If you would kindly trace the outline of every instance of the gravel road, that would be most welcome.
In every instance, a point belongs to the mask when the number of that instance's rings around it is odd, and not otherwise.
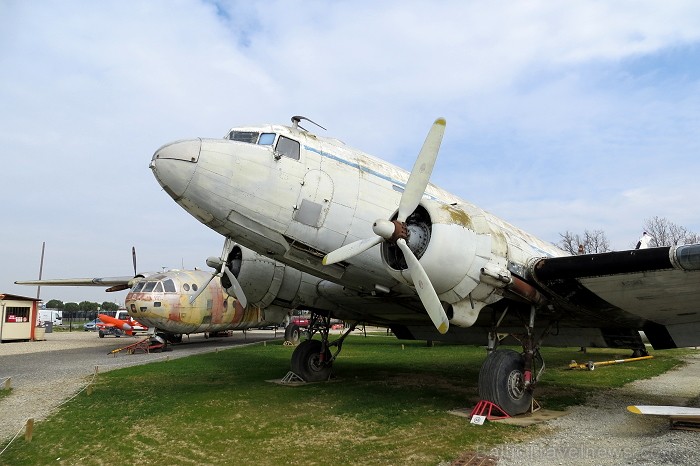
[[[668,418],[657,416],[643,416],[630,413],[625,408],[630,405],[672,405],[700,407],[700,384],[700,353],[687,358],[687,365],[651,379],[640,380],[589,398],[585,405],[573,407],[570,414],[548,422],[543,427],[546,433],[536,439],[523,443],[502,445],[487,453],[499,458],[498,465],[602,465],[700,465],[700,432],[694,431],[670,430]]]
[[[232,336],[205,339],[201,333],[188,339],[186,335],[182,344],[173,346],[174,350],[162,353],[138,353],[130,355],[123,351],[113,355],[108,354],[113,350],[138,341],[140,337],[100,338],[93,332],[54,332],[46,335],[46,340],[27,342],[7,342],[0,344],[0,385],[9,377],[13,392],[0,400],[0,450],[18,431],[23,430],[27,419],[42,420],[61,404],[86,386],[97,368],[99,372],[171,358],[176,358],[283,337],[283,333],[265,330],[250,330],[246,332],[233,332]]]

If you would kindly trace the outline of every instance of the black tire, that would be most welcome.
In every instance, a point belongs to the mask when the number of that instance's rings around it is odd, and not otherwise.
[[[99,333],[98,334],[100,338],[104,338],[105,335],[103,330],[99,330]]]
[[[300,329],[297,325],[293,324],[289,324],[285,330],[285,340],[295,344],[299,343],[300,337]]]
[[[532,398],[532,392],[524,389],[524,357],[519,353],[512,350],[500,350],[491,352],[483,363],[479,375],[479,394],[481,399],[494,403],[510,415],[515,415],[525,413],[531,408]]]
[[[332,367],[331,354],[328,348],[326,348],[323,363],[320,362],[322,342],[318,340],[305,340],[298,345],[293,353],[291,361],[291,370],[307,382],[318,382],[328,380],[331,374]]]
[[[167,334],[166,339],[168,342],[173,343],[181,343],[183,338],[182,334]]]

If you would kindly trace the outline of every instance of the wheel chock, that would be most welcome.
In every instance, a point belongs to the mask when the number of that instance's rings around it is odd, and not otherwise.
[[[302,383],[306,383],[306,381],[300,377],[300,376],[295,373],[291,371],[289,371],[281,380],[281,384]]]
[[[497,405],[489,401],[485,400],[480,400],[471,412],[469,417],[471,418],[476,415],[479,416],[485,416],[486,419],[490,421],[502,419],[510,418],[511,416],[507,414],[504,410]]]

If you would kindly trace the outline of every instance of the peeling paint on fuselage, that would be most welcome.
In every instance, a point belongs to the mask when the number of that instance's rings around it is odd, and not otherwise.
[[[263,312],[259,307],[250,305],[245,309],[241,306],[238,300],[228,295],[222,287],[219,278],[215,277],[193,303],[189,302],[191,296],[196,292],[196,288],[204,285],[210,277],[210,273],[196,270],[192,271],[175,270],[147,277],[144,282],[172,280],[175,286],[175,291],[167,292],[130,292],[127,296],[125,302],[130,315],[145,325],[170,333],[182,334],[231,330],[241,330],[268,324],[277,324],[281,322],[266,322],[262,320]]]
[[[441,205],[441,209],[447,212],[450,216],[454,224],[460,225],[466,228],[473,229],[472,221],[469,215],[465,212],[463,210],[457,209],[449,205]]]

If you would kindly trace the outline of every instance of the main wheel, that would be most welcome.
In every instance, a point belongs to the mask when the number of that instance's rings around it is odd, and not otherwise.
[[[524,368],[524,359],[522,355],[512,350],[492,351],[484,362],[479,373],[479,394],[481,399],[493,402],[510,415],[524,414],[531,406],[532,400],[532,392],[525,389]]]
[[[300,328],[295,324],[290,323],[285,330],[285,341],[288,341],[294,344],[298,343],[300,339]]]
[[[291,370],[307,382],[316,382],[328,380],[330,376],[332,367],[331,356],[330,350],[326,347],[324,355],[323,362],[321,362],[321,351],[322,343],[318,340],[305,340],[298,345],[292,354],[291,365]]]
[[[100,338],[104,338],[105,334],[103,330],[100,329],[98,333],[98,334]]]

